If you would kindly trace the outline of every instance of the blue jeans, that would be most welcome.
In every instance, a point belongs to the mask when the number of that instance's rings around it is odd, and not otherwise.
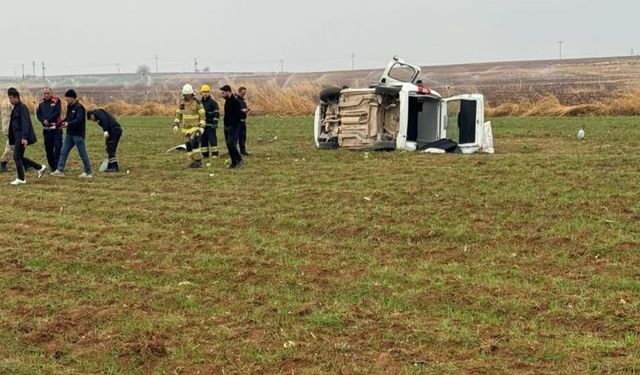
[[[74,136],[67,134],[64,139],[57,170],[61,172],[64,172],[65,167],[69,153],[74,146],[76,146],[78,150],[79,154],[84,166],[84,172],[91,175],[91,166],[88,154],[86,148],[85,143],[85,139],[80,136]]]

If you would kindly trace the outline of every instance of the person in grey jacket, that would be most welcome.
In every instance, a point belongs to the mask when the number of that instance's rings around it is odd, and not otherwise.
[[[25,157],[26,148],[37,141],[28,107],[21,102],[19,91],[14,88],[9,90],[8,95],[13,108],[11,115],[9,134],[9,143],[14,146],[14,161],[16,165],[17,175],[17,179],[10,184],[16,186],[26,184],[25,171],[25,166],[31,167],[37,170],[38,178],[41,178],[46,170],[46,166],[35,162]]]
[[[2,130],[4,137],[3,143],[5,143],[4,151],[0,160],[0,173],[4,173],[9,172],[8,166],[8,162],[12,159],[13,151],[13,146],[10,145],[8,136],[9,132],[11,114],[13,107],[10,102],[9,98],[7,97],[0,102],[0,111],[2,126]]]

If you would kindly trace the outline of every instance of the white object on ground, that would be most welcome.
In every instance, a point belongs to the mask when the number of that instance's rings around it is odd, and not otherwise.
[[[429,148],[423,151],[422,152],[422,153],[437,154],[445,154],[446,152],[445,150],[437,148]]]
[[[582,128],[580,128],[577,135],[578,140],[582,141],[583,140],[585,139],[586,133],[585,135],[585,130]]]

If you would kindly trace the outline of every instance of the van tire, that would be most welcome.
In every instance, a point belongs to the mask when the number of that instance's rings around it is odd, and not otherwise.
[[[319,141],[317,147],[318,149],[329,150],[333,150],[338,149],[338,140],[337,138],[333,138],[327,141]]]
[[[334,102],[338,102],[339,100],[342,89],[338,87],[331,87],[321,91],[320,96],[321,101],[327,103]]]
[[[378,95],[397,98],[398,97],[401,90],[401,87],[384,86],[378,86],[376,87],[375,88],[375,93]]]

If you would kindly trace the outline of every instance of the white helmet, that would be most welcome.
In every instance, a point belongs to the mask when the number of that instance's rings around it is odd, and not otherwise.
[[[194,90],[191,84],[185,84],[182,89],[182,94],[185,95],[192,95],[194,94]]]

